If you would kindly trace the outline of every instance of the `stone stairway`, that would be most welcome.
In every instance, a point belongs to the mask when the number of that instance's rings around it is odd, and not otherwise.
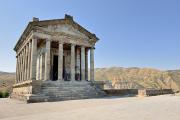
[[[85,81],[45,81],[47,82],[43,82],[41,86],[41,90],[40,94],[47,97],[45,101],[54,101],[67,100],[84,99],[93,98],[102,97],[106,95],[104,91],[97,85],[91,82]]]

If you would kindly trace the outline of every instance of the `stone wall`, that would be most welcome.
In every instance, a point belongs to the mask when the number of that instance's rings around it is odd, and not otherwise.
[[[136,96],[138,93],[138,89],[105,89],[107,90],[103,90],[105,91],[107,95],[112,96],[120,96],[127,95]]]
[[[141,96],[153,96],[167,94],[173,94],[173,90],[171,89],[144,89],[142,90],[138,90],[138,95]]]
[[[41,87],[41,82],[43,81],[37,80],[33,81],[26,81],[22,83],[16,84],[13,86],[13,90],[11,95],[9,96],[12,98],[20,99],[21,100],[25,100],[29,94],[30,95],[31,95],[40,93]]]

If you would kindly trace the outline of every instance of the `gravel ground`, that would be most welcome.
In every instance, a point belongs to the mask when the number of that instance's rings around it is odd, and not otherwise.
[[[124,98],[118,97],[110,97],[98,99],[73,100],[69,101],[51,102],[38,103],[26,104],[22,102],[16,100],[8,99],[0,99],[0,120],[180,120],[180,96],[164,95],[161,96],[147,97],[128,97]]]

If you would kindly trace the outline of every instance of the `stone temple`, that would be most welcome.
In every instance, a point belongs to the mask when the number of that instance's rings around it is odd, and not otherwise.
[[[94,33],[93,34],[74,21],[72,16],[66,14],[64,19],[43,20],[41,21],[37,18],[33,18],[33,21],[29,22],[29,23],[15,46],[14,49],[16,52],[16,78],[11,97],[16,99],[23,100],[27,102],[59,101],[60,100],[82,99],[89,98],[101,97],[105,95],[100,83],[94,81],[94,50],[96,42],[99,40]],[[90,63],[90,69],[88,69],[88,63]]]

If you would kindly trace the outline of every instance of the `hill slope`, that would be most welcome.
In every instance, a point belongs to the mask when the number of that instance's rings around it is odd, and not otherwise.
[[[113,67],[109,68],[96,68],[95,71],[95,80],[111,80],[113,84],[113,85],[120,84],[128,82],[133,83],[130,87],[133,88],[172,88],[176,90],[179,90],[180,88],[180,70],[162,71],[154,69],[146,68],[128,68],[116,67]],[[11,90],[11,87],[14,82],[15,78],[15,73],[0,72],[0,91],[5,90]]]
[[[168,71],[170,76],[171,76],[173,80],[177,85],[180,90],[180,70],[170,70],[172,71]]]
[[[109,80],[113,81],[113,84],[117,84],[125,82],[130,82],[134,84],[135,85],[131,85],[132,88],[168,88],[172,88],[176,90],[179,88],[178,85],[180,86],[180,78],[180,74],[177,75],[177,73],[173,71],[162,71],[154,69],[146,68],[128,68],[116,67],[112,67],[110,68],[97,68],[95,71],[95,79],[98,80]],[[179,84],[177,84],[178,82]]]
[[[5,72],[0,71],[0,91],[6,90],[10,91],[12,86],[14,83],[15,77],[15,73],[11,73]]]

